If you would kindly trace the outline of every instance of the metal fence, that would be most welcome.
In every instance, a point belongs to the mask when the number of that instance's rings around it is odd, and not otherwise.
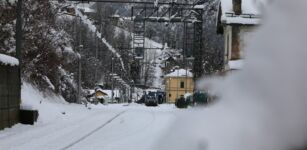
[[[0,130],[6,128],[6,127],[10,127],[19,122],[19,118],[20,98],[20,90],[18,74],[18,67],[16,66],[13,67],[11,66],[0,64]]]

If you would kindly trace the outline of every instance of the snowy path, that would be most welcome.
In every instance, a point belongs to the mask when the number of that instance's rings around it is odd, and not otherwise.
[[[75,141],[62,149],[63,150],[65,150],[70,148],[89,137],[90,136],[101,129],[107,125],[108,125],[114,120],[124,113],[126,112],[124,111],[123,111],[119,113],[115,116],[106,122],[104,123],[100,126],[89,133],[83,136],[79,139],[76,141]]]
[[[174,117],[170,112],[162,112],[153,108],[147,108],[150,110],[132,110],[128,111],[112,122],[107,126],[78,144],[71,148],[71,150],[95,149],[112,150],[136,150],[134,149],[143,150],[147,150],[153,147],[160,138],[163,138],[163,134],[168,128],[170,124],[170,119]]]
[[[133,150],[137,149],[142,150],[148,150],[159,140],[163,137],[163,133],[168,129],[175,118],[175,116],[173,112],[177,110],[173,106],[167,105],[163,105],[159,107],[147,107],[138,105],[134,105],[126,107],[117,105],[119,106],[108,106],[112,108],[94,108],[88,112],[88,113],[63,119],[50,124],[40,124],[33,126],[18,125],[11,129],[0,131],[0,149],[22,150],[26,149],[37,150],[79,150],[90,149],[94,150],[98,149],[109,150]]]

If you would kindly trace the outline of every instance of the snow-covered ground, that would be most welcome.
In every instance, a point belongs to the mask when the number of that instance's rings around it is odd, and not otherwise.
[[[89,149],[118,150],[136,150],[134,149],[145,150],[150,149],[162,138],[164,133],[172,126],[172,122],[175,120],[177,112],[181,112],[172,105],[161,105],[158,107],[146,107],[142,105],[134,104],[111,104],[106,106],[102,105],[92,105],[90,110],[84,106],[65,103],[61,97],[53,96],[45,96],[32,86],[25,83],[22,91],[23,107],[30,109],[38,109],[40,114],[38,122],[33,126],[17,124],[12,128],[0,131],[0,149],[11,150],[23,150],[27,149],[36,150],[62,150],[66,149],[79,150]]]
[[[175,118],[175,115],[171,112],[175,111],[175,108],[166,105],[155,108],[145,108],[145,106],[133,105],[134,106],[112,105],[107,106],[101,106],[93,108],[90,110],[76,106],[67,107],[75,111],[71,111],[67,114],[47,124],[39,122],[35,126],[18,125],[0,132],[0,145],[1,149],[10,150],[22,150],[26,149],[41,150],[59,150],[66,149],[79,150],[92,149],[97,150],[101,149],[106,150],[133,150],[137,149],[144,150],[150,149],[160,140]]]

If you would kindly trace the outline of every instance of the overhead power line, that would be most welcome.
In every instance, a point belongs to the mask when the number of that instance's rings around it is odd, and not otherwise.
[[[84,3],[89,2],[95,2],[110,3],[123,3],[138,4],[155,4],[153,0],[153,2],[144,1],[128,0],[67,0],[69,1],[84,2]],[[158,5],[172,5],[170,4],[177,5],[188,5],[192,6],[196,4],[190,3],[186,3],[170,2],[159,2],[157,3],[156,3]]]

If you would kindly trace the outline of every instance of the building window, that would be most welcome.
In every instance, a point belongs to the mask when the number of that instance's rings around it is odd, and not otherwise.
[[[170,97],[173,95],[169,94],[169,98]]]
[[[184,88],[184,82],[182,80],[180,83],[180,88]]]

